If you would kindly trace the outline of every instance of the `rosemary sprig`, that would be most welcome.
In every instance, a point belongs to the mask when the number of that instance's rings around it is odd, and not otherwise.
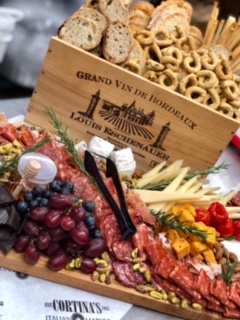
[[[76,141],[75,141],[70,138],[68,128],[64,129],[63,128],[62,124],[55,113],[50,107],[46,107],[45,113],[51,118],[51,122],[50,122],[54,127],[56,131],[55,133],[59,138],[61,143],[62,143],[67,147],[66,151],[71,155],[76,165],[88,178],[96,187],[96,182],[90,174],[86,171],[83,159],[79,156],[78,152],[75,147],[76,143]]]
[[[184,180],[187,181],[196,176],[203,177],[204,177],[210,174],[216,174],[220,172],[220,170],[225,170],[229,169],[230,165],[224,162],[219,165],[215,167],[209,168],[205,170],[199,171],[200,170],[196,170],[185,176]],[[139,189],[152,190],[157,190],[161,191],[165,189],[173,180],[173,179],[166,181],[162,181],[156,184],[149,184],[142,187]]]
[[[17,155],[9,161],[8,162],[4,162],[4,160],[1,160],[0,171],[0,176],[4,174],[4,173],[11,172],[15,170],[18,164],[20,157],[24,155],[25,154],[32,152],[35,152],[47,143],[51,141],[50,137],[46,137],[46,138],[40,141],[40,142],[24,151],[21,155]]]
[[[236,261],[232,263],[230,262],[229,255],[227,257],[227,261],[225,265],[224,265],[222,269],[222,273],[221,276],[224,281],[228,287],[230,285],[233,277],[235,273],[235,269],[236,269],[238,265],[238,261]]]
[[[166,214],[165,212],[161,211],[157,211],[151,210],[151,214],[153,214],[156,218],[156,219],[160,226],[165,227],[172,230],[177,230],[175,231],[181,232],[187,236],[193,235],[200,238],[204,240],[204,242],[208,243],[207,239],[207,235],[206,231],[203,231],[193,227],[189,226],[187,222],[184,222],[180,221],[180,217],[179,216],[175,216],[172,214]]]

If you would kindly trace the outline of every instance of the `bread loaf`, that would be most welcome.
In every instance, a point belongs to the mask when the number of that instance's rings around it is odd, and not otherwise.
[[[119,21],[117,21],[109,24],[106,29],[105,37],[104,38],[103,55],[105,59],[112,63],[119,64],[125,61],[132,47],[133,43],[133,37],[131,32],[128,26],[123,23]]]
[[[102,38],[102,33],[101,29],[93,20],[83,17],[79,15],[75,15],[66,20],[65,22],[59,29],[58,34],[59,38],[71,44],[88,51],[93,49],[98,46]]]
[[[119,21],[125,24],[128,24],[129,17],[129,13],[128,10],[123,4],[121,0],[110,0],[112,1],[106,0],[99,0],[98,5],[99,5],[99,9],[104,16],[105,16],[108,21],[108,22],[112,22]]]
[[[74,14],[79,15],[80,15],[84,17],[92,20],[97,23],[97,25],[101,28],[102,32],[104,32],[106,28],[107,24],[107,20],[106,19],[99,11],[92,8],[83,7]]]

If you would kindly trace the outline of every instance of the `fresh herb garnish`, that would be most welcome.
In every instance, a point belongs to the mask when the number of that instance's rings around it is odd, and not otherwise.
[[[91,175],[89,175],[85,168],[84,162],[82,158],[80,157],[78,152],[75,146],[76,145],[76,141],[72,140],[69,135],[68,128],[64,129],[61,122],[60,121],[55,113],[50,107],[46,107],[46,114],[51,118],[51,122],[49,122],[53,125],[56,130],[56,134],[60,140],[60,142],[64,144],[67,148],[66,150],[72,157],[76,165],[81,171],[81,172],[85,174],[92,183],[96,186],[96,182]]]
[[[235,273],[235,269],[236,269],[238,265],[238,261],[234,261],[233,263],[230,262],[229,255],[227,257],[227,261],[225,265],[224,265],[222,269],[222,273],[221,276],[224,281],[228,287],[230,285],[233,277]]]
[[[166,214],[165,212],[161,211],[155,212],[157,211],[151,210],[151,214],[153,214],[156,218],[156,219],[160,226],[165,227],[172,230],[177,230],[175,231],[181,232],[187,236],[193,235],[200,238],[204,240],[204,242],[208,243],[207,238],[207,232],[190,226],[189,225],[187,221],[180,221],[180,217],[179,216],[175,216],[172,214]]]
[[[219,165],[215,167],[209,168],[205,170],[199,171],[200,170],[196,170],[185,176],[184,179],[185,182],[196,176],[203,177],[205,177],[210,174],[216,174],[220,172],[220,170],[225,170],[229,169],[230,165],[224,162]],[[171,179],[167,181],[164,180],[159,182],[155,184],[148,184],[138,189],[153,190],[157,190],[161,191],[165,189],[173,180],[174,179]]]

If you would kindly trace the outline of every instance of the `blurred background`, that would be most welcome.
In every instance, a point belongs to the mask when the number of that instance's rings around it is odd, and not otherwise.
[[[82,5],[81,0],[0,0],[0,7],[21,9],[25,17],[20,21],[16,23],[12,41],[8,44],[6,53],[2,62],[0,62],[0,99],[5,99],[17,97],[31,96],[32,91],[35,86],[51,37],[56,35],[58,30],[62,23]],[[1,33],[0,38],[1,41]]]
[[[22,20],[17,22],[12,40],[8,45],[6,53],[2,62],[0,62],[0,99],[9,99],[17,97],[30,97],[35,86],[48,48],[51,37],[56,35],[59,28],[65,20],[84,4],[84,0],[0,0],[0,7],[6,7],[19,9],[23,12],[24,16]],[[194,8],[192,23],[204,31],[210,16],[212,7],[214,0],[189,0]],[[220,0],[221,9],[220,13],[222,18],[227,18],[230,14],[237,16],[240,14],[240,0]],[[150,2],[156,6],[161,3],[161,0],[150,0]]]

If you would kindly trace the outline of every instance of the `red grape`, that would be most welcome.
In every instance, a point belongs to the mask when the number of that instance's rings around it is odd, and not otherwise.
[[[57,227],[50,230],[49,233],[51,238],[53,242],[58,242],[62,240],[67,237],[67,232],[60,227],[62,226],[57,226]]]
[[[84,248],[84,255],[90,258],[95,258],[101,255],[106,249],[106,243],[104,239],[100,238],[95,238],[88,242]]]
[[[30,221],[26,221],[26,223],[24,225],[23,229],[26,234],[30,236],[36,236],[38,235],[40,230],[39,226],[36,222],[29,220]]]
[[[62,269],[67,265],[70,260],[70,257],[65,252],[61,251],[57,251],[57,252],[50,256],[48,263],[48,268],[53,271],[58,271]]]
[[[44,252],[47,257],[49,257],[57,252],[61,247],[59,243],[57,242],[51,242],[47,249]]]
[[[80,223],[80,222],[85,220],[86,216],[86,210],[81,206],[74,205],[71,209],[70,216],[74,219],[77,224]]]
[[[60,224],[63,230],[67,231],[71,231],[76,225],[76,223],[73,218],[67,215],[66,215],[62,217]]]
[[[89,241],[90,237],[88,228],[87,227],[84,222],[80,222],[75,228],[70,231],[70,235],[73,240],[78,244],[82,245],[86,245]]]
[[[25,262],[31,265],[35,265],[38,261],[40,256],[40,252],[39,251],[34,244],[29,244],[25,249],[24,254],[24,258]]]
[[[36,245],[39,250],[42,250],[47,249],[51,242],[51,238],[48,232],[46,231],[41,231],[37,238]]]
[[[77,198],[72,194],[65,195],[63,194],[57,194],[49,199],[49,207],[55,209],[63,210],[67,210],[71,208],[72,204],[73,205]]]
[[[76,243],[72,240],[70,239],[66,239],[68,240],[64,243],[63,247],[64,251],[70,255],[76,254],[77,253],[81,250],[83,246]]]
[[[63,211],[57,210],[51,210],[46,214],[45,218],[45,222],[46,226],[50,228],[54,228],[60,225],[60,223],[63,213]]]
[[[82,261],[81,263],[80,270],[84,272],[85,273],[93,273],[93,272],[96,268],[96,264],[94,260],[95,259],[93,259],[86,257],[82,257]]]
[[[18,237],[15,242],[14,245],[14,250],[19,253],[23,253],[25,250],[25,249],[30,242],[31,238],[29,235],[24,234],[19,236]]]
[[[30,214],[31,219],[36,222],[43,222],[47,213],[49,212],[49,208],[45,207],[37,207],[33,209]]]

